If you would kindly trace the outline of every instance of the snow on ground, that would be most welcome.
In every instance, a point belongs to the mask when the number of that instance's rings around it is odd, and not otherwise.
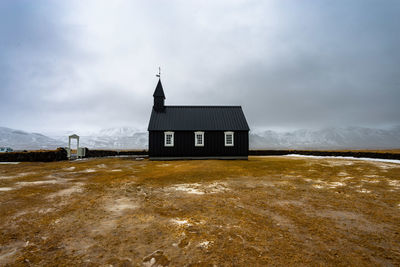
[[[183,225],[189,226],[192,224],[189,224],[187,220],[173,219],[171,219],[171,222],[180,226],[185,226]]]
[[[10,187],[9,187],[0,187],[0,192],[5,191],[9,191],[14,189]]]
[[[60,197],[64,197],[69,196],[74,193],[82,193],[84,189],[84,187],[83,189],[84,183],[76,183],[76,184],[69,188],[63,189],[55,193],[49,195],[49,198]]]
[[[318,189],[329,188],[334,189],[334,188],[346,186],[346,183],[342,182],[326,182],[319,179],[315,180],[307,179],[303,179],[308,182],[311,182],[316,183],[312,185],[313,187]]]
[[[355,160],[374,161],[383,162],[400,164],[400,160],[385,159],[373,158],[363,158],[351,157],[333,156],[321,156],[305,155],[293,154],[290,154],[282,156],[285,157],[303,157],[310,158],[323,159],[325,158],[330,159],[328,158],[337,159],[346,159]]]
[[[356,192],[365,193],[371,193],[371,191],[364,188],[361,189],[355,191],[358,191]]]
[[[18,164],[21,162],[0,162],[0,164]]]
[[[106,210],[117,214],[122,214],[124,211],[129,210],[133,210],[139,208],[139,204],[132,199],[124,197],[121,197],[123,198],[109,200],[105,205]]]
[[[207,248],[214,242],[210,241],[204,241],[200,243],[196,246],[198,247],[205,248]]]
[[[36,172],[23,172],[25,173],[20,173],[13,176],[0,176],[0,179],[10,179],[19,178],[27,176],[34,174],[36,174]]]
[[[87,169],[86,169],[81,172],[92,173],[97,171],[94,169],[89,169],[91,168]]]
[[[377,180],[367,180],[363,179],[360,181],[367,183],[378,183],[381,181]]]
[[[389,183],[388,184],[391,186],[397,188],[395,189],[400,189],[400,181],[398,180],[391,180],[387,182]]]
[[[205,193],[198,188],[202,185],[198,183],[194,183],[192,184],[178,184],[174,186],[172,186],[172,189],[174,189],[178,191],[182,191],[187,193],[190,194],[196,194],[201,195]]]
[[[167,188],[167,190],[172,190],[185,192],[189,194],[193,194],[202,195],[207,193],[211,193],[212,194],[227,191],[229,190],[224,183],[220,183],[214,182],[215,183],[205,184],[194,183],[188,184],[177,184],[173,186]]]
[[[41,181],[25,182],[17,182],[16,184],[20,186],[30,186],[35,185],[52,184],[57,184],[62,182],[58,180],[43,180]]]
[[[332,182],[328,184],[328,187],[333,188],[344,186],[347,184],[340,182]]]

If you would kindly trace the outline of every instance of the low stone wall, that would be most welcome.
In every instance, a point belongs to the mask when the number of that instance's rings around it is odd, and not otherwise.
[[[392,159],[400,160],[400,153],[379,152],[357,151],[323,151],[301,150],[249,150],[249,155],[252,156],[272,156],[294,154],[320,156],[339,156],[346,157],[369,158]],[[63,148],[59,148],[56,150],[51,150],[20,152],[14,152],[0,153],[0,162],[46,162],[67,160],[67,151]],[[106,157],[119,156],[148,155],[148,150],[126,150],[122,151],[106,150],[94,150],[86,149],[86,157]]]
[[[126,150],[122,151],[118,151],[118,155],[122,156],[129,155],[148,155],[148,151],[146,150]]]
[[[0,153],[0,162],[49,162],[56,161],[67,160],[67,151],[63,148],[59,148],[56,150],[51,150],[20,152],[14,152]]]
[[[107,150],[93,150],[87,149],[86,153],[86,157],[102,157],[117,156],[118,154],[118,152],[117,151]]]
[[[393,159],[400,160],[400,153],[377,152],[359,151],[323,151],[301,150],[249,150],[249,155],[271,155],[269,156],[278,155],[298,154],[301,155],[324,156],[337,156],[346,157],[367,158]]]
[[[123,156],[142,155],[147,155],[149,151],[145,150],[126,150],[122,151],[106,150],[93,150],[87,149],[86,152],[86,157],[102,157],[119,156]]]

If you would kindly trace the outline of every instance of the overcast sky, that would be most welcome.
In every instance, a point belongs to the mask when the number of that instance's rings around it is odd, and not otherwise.
[[[45,133],[72,131],[79,133],[113,127],[127,126],[146,130],[152,106],[152,95],[157,82],[156,74],[160,65],[167,105],[241,105],[252,129],[290,129],[341,126],[387,127],[400,124],[400,1],[393,0],[275,1],[106,1],[35,1],[1,0],[0,8],[0,126]]]

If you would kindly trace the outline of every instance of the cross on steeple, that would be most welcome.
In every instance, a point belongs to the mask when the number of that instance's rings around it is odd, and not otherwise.
[[[155,77],[159,77],[160,79],[161,75],[161,68],[159,66],[159,73],[155,75],[157,76]]]

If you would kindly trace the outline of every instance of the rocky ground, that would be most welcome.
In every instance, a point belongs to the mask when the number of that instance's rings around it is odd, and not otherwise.
[[[292,157],[250,157],[248,161],[180,161],[156,162],[131,158],[107,158],[47,163],[0,164],[0,266],[191,266],[308,265],[400,265],[400,164],[344,159],[319,159]]]

